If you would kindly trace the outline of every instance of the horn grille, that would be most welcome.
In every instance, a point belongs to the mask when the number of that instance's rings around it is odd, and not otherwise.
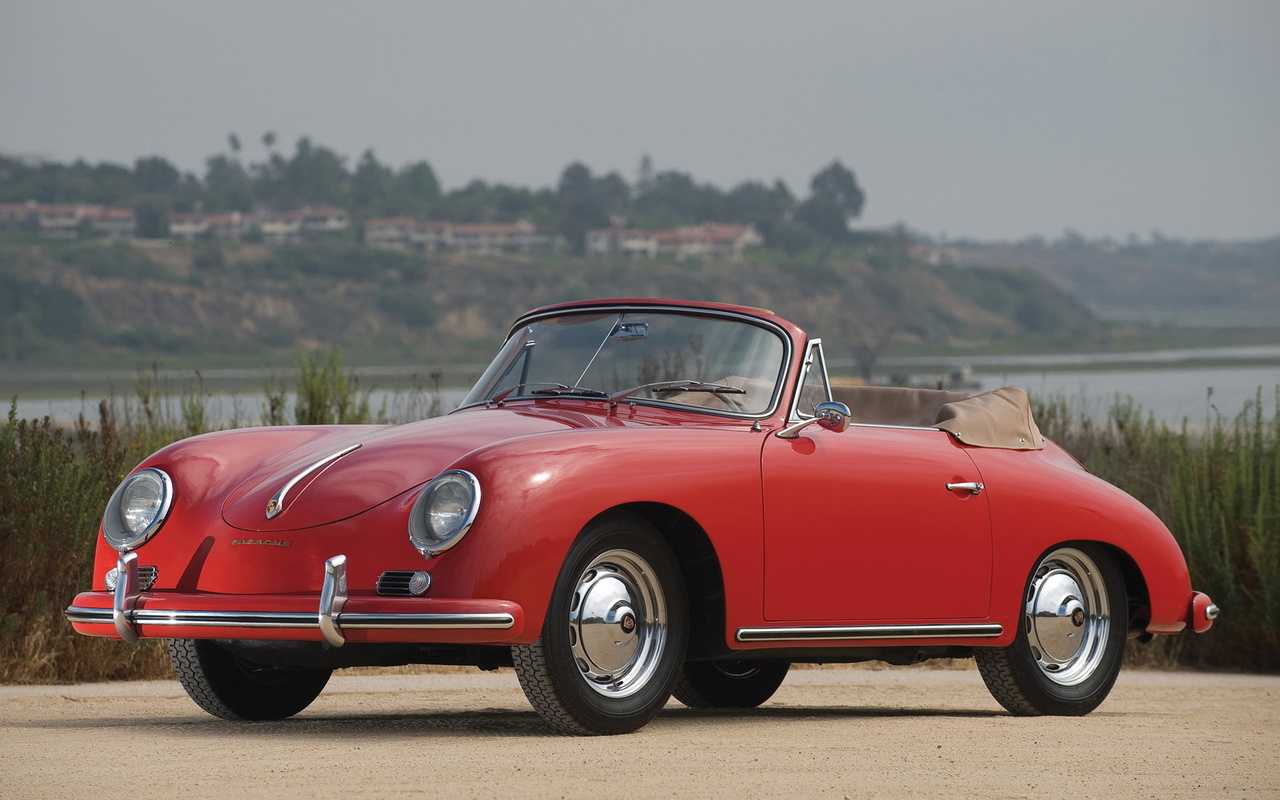
[[[397,571],[393,570],[382,573],[377,580],[376,587],[377,594],[381,596],[412,597],[420,597],[426,594],[431,584],[431,577],[429,573],[424,571]]]

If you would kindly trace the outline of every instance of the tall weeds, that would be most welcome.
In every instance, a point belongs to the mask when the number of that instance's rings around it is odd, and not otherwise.
[[[106,641],[72,634],[62,613],[72,597],[88,585],[99,516],[116,484],[143,453],[140,441],[122,436],[109,405],[103,401],[96,430],[82,417],[71,431],[58,427],[50,420],[17,420],[15,401],[0,436],[0,578],[0,683],[17,683],[117,679],[163,675],[166,671],[162,651],[153,643],[139,648],[121,648]]]
[[[1136,496],[1166,522],[1186,553],[1194,586],[1209,593],[1224,611],[1213,630],[1205,636],[1160,637],[1144,649],[1146,663],[1280,672],[1280,387],[1276,387],[1276,414],[1266,416],[1261,393],[1234,417],[1215,413],[1204,421],[1172,428],[1153,419],[1130,400],[1117,400],[1102,420],[1078,413],[1061,397],[1037,402],[1036,419],[1046,435],[1062,444],[1094,473]],[[147,454],[168,442],[206,430],[210,425],[202,385],[173,394],[151,372],[139,374],[132,395],[102,400],[95,419],[79,418],[66,427],[49,420],[18,420],[14,401],[0,435],[0,683],[82,681],[167,676],[167,656],[153,643],[131,646],[74,634],[62,613],[75,594],[89,585],[99,517],[108,497],[126,473]],[[357,375],[345,373],[337,353],[301,361],[292,391],[283,380],[265,384],[264,423],[405,421],[441,413],[439,372],[374,415]]]
[[[1266,416],[1261,388],[1237,415],[1228,418],[1216,409],[1200,424],[1185,422],[1175,430],[1146,416],[1129,400],[1116,400],[1103,422],[1075,414],[1060,397],[1037,405],[1036,415],[1042,431],[1075,455],[1092,472],[1135,496],[1157,514],[1168,526],[1185,553],[1195,588],[1207,592],[1223,610],[1210,635],[1157,638],[1156,657],[1188,666],[1280,671],[1280,387],[1276,387],[1274,415]]]
[[[307,357],[299,361],[294,404],[294,423],[299,424],[355,424],[371,422],[368,391],[361,392],[359,376],[353,372],[344,374],[340,351],[332,350],[326,354]],[[287,403],[287,393],[283,383],[269,380],[266,385],[268,415],[264,423],[274,425],[285,424],[282,412]]]
[[[0,683],[38,683],[164,677],[172,674],[163,648],[150,641],[131,646],[74,633],[62,613],[76,594],[89,586],[100,517],[110,495],[126,474],[148,454],[175,440],[207,431],[213,427],[200,374],[193,388],[170,392],[154,370],[138,372],[131,395],[106,398],[98,404],[96,420],[81,416],[68,426],[49,419],[17,419],[15,397],[0,435]],[[337,352],[301,361],[296,378],[294,421],[282,414],[266,424],[371,422],[367,391],[362,393],[358,377],[344,372]],[[406,412],[441,411],[438,372],[430,387],[397,394],[397,407]],[[268,383],[266,408],[285,408],[290,393],[282,380],[277,398]],[[233,428],[243,420],[232,418]]]

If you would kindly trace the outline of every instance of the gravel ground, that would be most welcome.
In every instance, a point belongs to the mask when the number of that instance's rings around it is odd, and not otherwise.
[[[1102,707],[1084,718],[1013,718],[994,703],[974,669],[794,669],[773,700],[753,712],[693,711],[673,701],[653,723],[631,736],[590,738],[549,735],[525,700],[511,671],[408,675],[339,674],[311,707],[290,721],[228,724],[203,714],[172,681],[42,687],[0,687],[0,798],[227,797],[301,798],[466,797],[947,798],[1280,798],[1280,677],[1126,670]]]

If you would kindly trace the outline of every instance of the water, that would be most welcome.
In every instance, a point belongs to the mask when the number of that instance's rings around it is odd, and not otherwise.
[[[1159,420],[1177,422],[1185,418],[1194,421],[1210,418],[1219,410],[1228,419],[1239,413],[1246,402],[1254,399],[1260,386],[1264,411],[1275,412],[1275,388],[1280,382],[1280,367],[1222,367],[1218,368],[1183,368],[1093,371],[1084,370],[1060,372],[1032,371],[1003,372],[998,374],[977,373],[985,390],[1007,385],[1021,386],[1034,396],[1045,398],[1061,395],[1079,409],[1095,417],[1101,417],[1117,397],[1128,396]]]
[[[934,382],[951,367],[970,366],[977,384],[966,391],[982,391],[1015,384],[1040,397],[1063,396],[1080,410],[1101,417],[1117,396],[1128,396],[1160,420],[1176,423],[1185,418],[1199,422],[1217,410],[1229,417],[1239,413],[1261,388],[1264,412],[1275,412],[1275,387],[1280,384],[1280,345],[1175,349],[1137,353],[1065,354],[977,357],[947,366],[934,357],[887,359],[882,364],[884,371],[909,373],[920,383]],[[50,417],[59,422],[73,422],[81,412],[96,421],[98,400],[111,394],[109,386],[131,386],[132,374],[116,376],[107,384],[98,376],[82,376],[87,393],[83,401],[66,374],[50,374],[44,379],[17,386],[19,418]],[[248,370],[244,376],[205,371],[205,386],[215,388],[204,395],[207,418],[217,425],[261,425],[265,411],[261,372]],[[416,388],[422,368],[382,368],[367,370],[356,368],[366,386],[379,386],[370,393],[370,407],[375,416],[384,406],[390,419],[404,421],[426,416],[434,397]],[[479,369],[470,364],[466,371],[457,371],[452,380],[456,385],[440,392],[440,406],[447,411],[457,406]],[[174,396],[191,387],[192,374],[161,375],[161,382]],[[831,367],[851,371],[853,366],[832,358]],[[22,392],[35,385],[48,387],[39,394]],[[0,397],[13,396],[9,388],[0,386]],[[176,398],[169,401],[176,416]],[[292,414],[292,396],[285,407]]]
[[[264,424],[267,411],[265,394],[258,392],[208,392],[203,395],[205,417],[213,427],[244,427]],[[57,422],[72,423],[82,414],[93,424],[98,420],[98,403],[104,396],[90,394],[83,398],[56,397],[35,399],[18,398],[17,411],[19,418],[41,418],[47,415]],[[382,411],[390,421],[405,422],[430,416],[435,397],[414,390],[396,389],[382,389],[369,392],[369,409],[376,419]],[[454,410],[467,393],[469,389],[446,389],[440,391],[438,408],[443,413]],[[178,397],[169,396],[159,400],[167,417],[181,419]],[[286,419],[292,419],[295,397],[291,392],[286,397],[284,408]],[[123,398],[117,401],[117,409],[123,407],[136,409],[139,405],[135,398]]]
[[[1094,354],[1085,353],[974,357],[948,365],[952,368],[969,367],[978,385],[965,387],[966,391],[984,391],[1007,385],[1020,386],[1036,397],[1064,397],[1079,409],[1094,416],[1102,416],[1117,397],[1130,397],[1159,420],[1175,423],[1185,418],[1198,422],[1219,411],[1228,418],[1240,412],[1261,388],[1264,411],[1275,412],[1275,387],[1280,384],[1280,345],[1246,346],[1168,349],[1155,351]],[[924,357],[884,360],[885,370],[911,374],[916,382],[927,383],[945,377],[948,364],[939,369],[939,359]]]

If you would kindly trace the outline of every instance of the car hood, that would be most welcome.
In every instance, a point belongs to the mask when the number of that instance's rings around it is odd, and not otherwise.
[[[496,441],[569,428],[595,426],[599,423],[582,415],[528,415],[494,410],[467,411],[404,425],[380,428],[335,426],[313,429],[301,444],[296,436],[285,439],[292,445],[246,475],[224,500],[221,514],[227,524],[246,531],[277,532],[314,527],[350,518],[433,478],[466,453]]]

